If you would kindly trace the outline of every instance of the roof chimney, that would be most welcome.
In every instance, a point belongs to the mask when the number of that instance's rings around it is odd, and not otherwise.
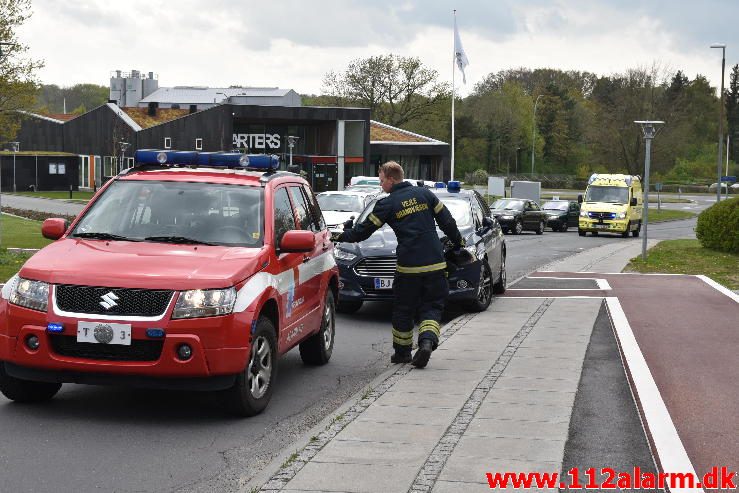
[[[156,116],[157,112],[158,104],[157,102],[149,102],[148,105],[148,112],[147,112],[149,116]]]

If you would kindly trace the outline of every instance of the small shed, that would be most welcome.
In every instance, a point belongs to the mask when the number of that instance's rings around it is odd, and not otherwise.
[[[72,190],[78,190],[79,182],[79,155],[61,152],[48,152],[20,151],[15,153],[10,151],[0,151],[0,191],[5,192],[41,190],[45,191],[62,190],[67,191],[72,185]]]

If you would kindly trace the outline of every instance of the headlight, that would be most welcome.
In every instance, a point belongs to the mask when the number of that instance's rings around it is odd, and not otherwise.
[[[549,214],[548,217],[550,219],[558,219],[559,217],[559,215],[553,214]]]
[[[48,283],[44,282],[25,279],[19,277],[15,279],[15,284],[12,289],[9,300],[13,304],[34,310],[45,312],[47,309],[48,303],[49,287]]]
[[[513,216],[511,215],[503,215],[502,214],[501,219],[508,220],[513,219]]]
[[[586,211],[580,211],[580,217],[585,217],[585,218],[589,217],[588,212]]]
[[[356,255],[354,254],[341,249],[336,248],[335,250],[334,248],[334,255],[337,260],[341,260],[349,262],[355,259]]]
[[[217,316],[229,314],[232,312],[236,297],[236,292],[233,287],[226,289],[196,290],[183,291],[180,295],[176,304],[172,317],[173,319],[190,318],[197,318]]]
[[[626,212],[621,212],[616,214],[616,219],[625,219],[626,217]]]

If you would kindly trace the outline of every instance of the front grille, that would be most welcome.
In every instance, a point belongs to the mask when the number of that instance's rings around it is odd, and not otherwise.
[[[96,360],[125,361],[155,361],[159,359],[163,346],[163,340],[131,340],[131,346],[80,342],[76,341],[76,336],[54,335],[50,334],[52,348],[55,353],[64,356]]]
[[[361,276],[372,277],[392,277],[395,275],[397,263],[397,258],[394,256],[368,257],[361,260],[355,267],[356,273]]]
[[[613,219],[616,217],[616,213],[610,212],[589,212],[589,217],[592,219],[604,220],[605,219]]]
[[[152,317],[161,315],[166,311],[174,292],[170,290],[156,290],[66,285],[56,285],[55,293],[57,306],[63,311],[76,313]],[[112,292],[116,298],[106,297],[116,304],[112,306],[104,297]],[[109,304],[110,308],[106,309],[101,303]]]

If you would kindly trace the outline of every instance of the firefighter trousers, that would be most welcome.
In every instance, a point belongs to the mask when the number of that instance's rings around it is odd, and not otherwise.
[[[414,322],[417,314],[419,321],[419,330],[418,341],[430,339],[435,350],[439,340],[440,323],[449,289],[445,269],[432,272],[420,274],[406,274],[396,273],[393,286],[394,303],[392,319],[393,331],[393,346],[396,353],[410,353],[412,349]]]

